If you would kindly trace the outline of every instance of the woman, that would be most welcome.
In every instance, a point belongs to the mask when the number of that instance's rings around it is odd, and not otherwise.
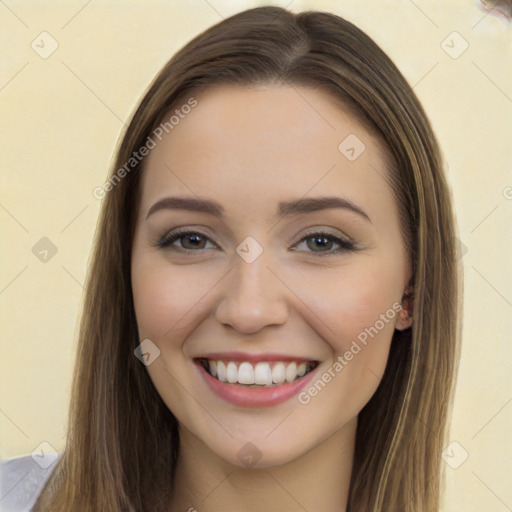
[[[66,448],[34,509],[42,511],[296,510],[361,511],[437,511],[442,477],[441,459],[458,358],[458,324],[460,316],[454,218],[438,147],[422,107],[399,71],[371,39],[347,21],[325,12],[292,13],[275,6],[244,11],[210,28],[179,51],[160,72],[137,109],[119,147],[112,175],[94,195],[103,199],[81,326]]]

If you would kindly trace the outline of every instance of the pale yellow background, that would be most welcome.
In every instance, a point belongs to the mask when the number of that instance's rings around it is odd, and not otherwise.
[[[446,512],[504,512],[512,510],[511,461],[512,382],[510,368],[512,356],[512,281],[511,262],[512,160],[510,120],[512,115],[511,24],[494,15],[487,14],[476,1],[314,1],[289,0],[272,2],[212,0],[132,2],[111,1],[25,2],[6,0],[0,3],[0,31],[2,58],[0,73],[2,172],[0,208],[2,264],[0,275],[0,303],[2,308],[0,425],[2,440],[0,458],[31,453],[42,441],[62,450],[83,283],[100,204],[91,191],[104,181],[120,131],[153,76],[175,51],[200,31],[237,11],[262,4],[288,5],[291,10],[319,9],[337,13],[364,29],[386,50],[412,84],[431,119],[445,155],[459,221],[461,242],[466,246],[464,342],[451,436],[469,453],[469,458],[456,470],[447,467]],[[44,60],[30,46],[42,31],[47,31],[59,44],[57,51]],[[58,248],[57,254],[44,264],[30,250],[43,237],[48,237]],[[441,43],[463,44],[452,32],[457,31],[470,47],[455,60],[444,51]]]

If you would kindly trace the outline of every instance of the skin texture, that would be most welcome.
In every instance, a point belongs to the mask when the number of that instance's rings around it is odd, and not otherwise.
[[[364,331],[402,300],[411,276],[391,189],[385,179],[384,153],[378,140],[326,93],[306,87],[268,85],[251,88],[219,87],[197,94],[198,105],[148,154],[142,178],[139,209],[132,256],[132,282],[140,339],[150,339],[162,352],[147,369],[157,391],[180,423],[181,449],[176,488],[170,505],[179,511],[194,507],[203,512],[218,510],[312,510],[341,511],[346,505],[358,414],[372,396],[385,369],[393,331],[411,326],[405,310],[395,314],[368,342],[307,404],[300,403],[296,396],[276,406],[263,408],[236,407],[212,393],[192,360],[196,355],[214,352],[279,353],[319,360],[313,383],[324,374]],[[366,212],[371,221],[347,208],[332,208],[280,218],[276,215],[280,201],[335,196],[347,199]],[[208,213],[163,208],[146,217],[153,204],[169,195],[214,200],[224,208],[223,220]],[[155,245],[165,234],[181,226],[199,231],[210,239],[194,253],[186,236],[164,249]],[[325,233],[350,239],[358,250],[333,253],[339,245],[324,247],[311,240],[311,233]],[[351,162],[337,147],[350,134],[355,134],[366,146],[358,158]],[[248,264],[234,250],[249,235],[264,249],[256,260]],[[256,446],[262,457],[254,468],[246,468],[236,453],[249,441]]]

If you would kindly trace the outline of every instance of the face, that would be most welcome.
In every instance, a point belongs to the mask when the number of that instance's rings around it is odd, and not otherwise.
[[[352,115],[325,93],[310,88],[268,85],[251,88],[217,87],[195,95],[198,104],[148,153],[142,178],[138,216],[132,255],[132,286],[140,340],[149,339],[161,351],[146,368],[160,396],[179,421],[182,439],[191,439],[207,452],[238,466],[247,464],[247,455],[257,457],[260,468],[291,462],[318,446],[335,433],[354,426],[359,412],[375,392],[384,371],[394,330],[409,327],[400,305],[411,275],[392,192],[386,180],[384,153],[379,143]]]

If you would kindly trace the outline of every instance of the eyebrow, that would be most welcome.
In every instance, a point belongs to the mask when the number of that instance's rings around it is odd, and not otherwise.
[[[328,197],[312,198],[306,198],[285,202],[280,202],[277,216],[282,218],[300,214],[310,213],[327,209],[338,208],[349,210],[359,215],[371,223],[370,217],[358,206],[348,199],[332,196]],[[151,215],[156,212],[163,209],[177,209],[207,213],[219,218],[223,218],[225,210],[220,204],[214,201],[199,198],[179,197],[166,197],[156,202],[149,210],[147,214],[146,219]]]

